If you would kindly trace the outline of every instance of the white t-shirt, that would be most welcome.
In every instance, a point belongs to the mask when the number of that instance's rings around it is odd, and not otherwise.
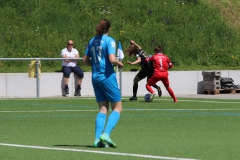
[[[76,55],[80,54],[77,52],[79,51],[73,48],[72,47],[72,51],[70,51],[66,48],[64,48],[61,52],[61,56],[65,55],[70,58],[72,58],[76,57]],[[62,60],[62,66],[73,67],[75,67],[77,65],[77,61],[71,61],[67,62],[64,60]]]

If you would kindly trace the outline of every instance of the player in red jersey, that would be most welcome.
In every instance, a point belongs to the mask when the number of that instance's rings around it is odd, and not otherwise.
[[[155,93],[152,88],[151,86],[159,81],[163,81],[162,82],[167,90],[169,94],[170,94],[174,101],[174,102],[178,102],[177,98],[175,96],[173,91],[170,87],[169,85],[170,83],[168,77],[168,69],[172,68],[173,66],[170,60],[167,56],[162,53],[162,47],[160,46],[156,46],[154,49],[155,53],[152,57],[147,60],[153,63],[154,72],[152,77],[148,79],[146,86],[147,90],[152,94],[150,98],[150,101],[152,101],[155,95]]]

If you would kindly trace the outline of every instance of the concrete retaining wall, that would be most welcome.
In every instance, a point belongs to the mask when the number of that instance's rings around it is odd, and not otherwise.
[[[28,73],[0,73],[0,98],[37,98],[37,87],[36,78],[28,78]],[[176,95],[194,95],[202,93],[203,85],[203,80],[202,71],[169,71],[170,85]],[[62,73],[55,72],[53,73],[42,73],[39,82],[39,97],[62,97],[64,84],[63,81],[63,77]],[[122,96],[132,96],[132,90],[133,80],[137,72],[122,72]],[[91,72],[85,72],[85,76],[83,80],[82,87],[82,96],[94,96],[94,94],[91,82]],[[235,84],[240,84],[240,71],[233,70],[225,71],[221,71],[221,77],[229,77],[233,79]],[[77,81],[77,77],[71,74],[69,82],[69,97],[73,97]],[[146,79],[139,82],[138,96],[142,96],[149,92],[145,89]],[[169,96],[168,93],[160,81],[158,83],[162,88],[163,96]],[[119,82],[119,73],[117,73],[118,80]]]

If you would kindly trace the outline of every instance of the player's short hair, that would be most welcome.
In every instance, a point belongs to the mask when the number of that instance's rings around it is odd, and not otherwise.
[[[163,49],[164,48],[160,46],[156,46],[154,49],[155,53],[162,53]]]

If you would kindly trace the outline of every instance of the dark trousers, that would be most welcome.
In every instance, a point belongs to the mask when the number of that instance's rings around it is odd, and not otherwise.
[[[64,77],[65,78],[69,78],[69,77],[72,71],[73,72],[79,77],[77,78],[83,78],[84,76],[84,74],[81,68],[77,66],[73,67],[71,67],[63,66],[62,69]]]

